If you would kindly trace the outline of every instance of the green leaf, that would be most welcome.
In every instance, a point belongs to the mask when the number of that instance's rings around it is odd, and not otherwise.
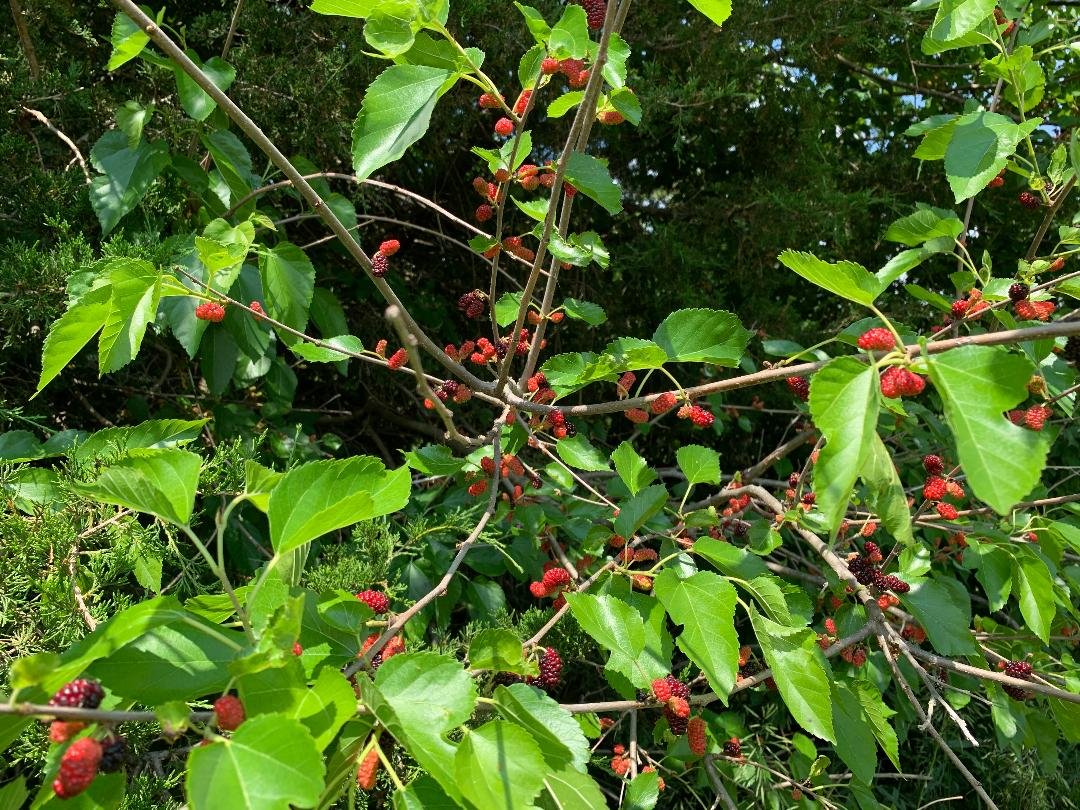
[[[523,16],[527,27],[538,44],[545,45],[550,34],[551,29],[540,12],[536,9],[530,6],[515,1],[514,4]]]
[[[910,510],[907,501],[907,496],[893,461],[880,437],[875,432],[869,441],[869,450],[862,464],[859,474],[867,488],[866,498],[869,506],[879,517],[887,530],[902,544],[912,546],[915,542],[912,530]]]
[[[606,456],[587,439],[584,435],[579,433],[575,436],[558,440],[556,444],[556,450],[561,459],[569,466],[588,471],[608,471],[610,467]]]
[[[963,223],[953,210],[922,206],[914,213],[893,222],[886,231],[884,239],[910,246],[919,245],[929,240],[940,237],[956,238],[963,229]]]
[[[815,633],[809,629],[792,629],[776,623],[763,616],[751,604],[749,614],[761,649],[782,697],[792,715],[802,728],[818,737],[836,743],[836,733],[834,729],[829,675],[817,644]]]
[[[517,316],[520,310],[523,295],[520,293],[510,293],[508,292],[503,294],[495,304],[493,308],[498,325],[504,327],[516,322]]]
[[[409,466],[427,475],[449,476],[458,473],[467,463],[465,459],[455,458],[450,448],[442,445],[426,445],[418,450],[405,453],[405,459]]]
[[[567,768],[562,770],[546,774],[544,778],[544,786],[556,810],[607,810],[608,805],[604,796],[596,782],[586,774]]]
[[[1027,430],[1011,423],[1003,414],[1028,398],[1027,383],[1034,370],[1032,363],[1022,355],[1011,353],[1003,347],[965,346],[927,359],[931,378],[943,401],[945,416],[956,440],[959,459],[974,494],[1003,516],[1038,484],[1048,449],[1048,439],[1044,433]]]
[[[877,375],[875,369],[851,357],[840,357],[831,361],[811,378],[810,409],[815,424],[827,441],[814,468],[814,489],[817,495],[817,504],[829,527],[830,533],[835,534],[844,516],[856,478],[865,465],[874,445],[879,404]]]
[[[610,456],[615,465],[616,471],[620,478],[632,495],[636,494],[655,480],[657,476],[656,472],[650,468],[644,458],[637,453],[629,442],[623,441]]]
[[[757,557],[745,549],[734,546],[727,542],[705,536],[698,539],[693,546],[693,552],[704,557],[716,565],[721,571],[727,575],[749,580],[769,573],[764,563]]]
[[[548,118],[556,119],[560,118],[580,104],[584,98],[584,91],[570,91],[563,94],[557,98],[548,105],[547,112]]]
[[[87,462],[105,455],[128,452],[135,449],[161,449],[187,443],[197,438],[208,419],[186,420],[165,419],[161,420],[149,420],[134,426],[121,428],[107,428],[94,433],[65,451],[74,461]]]
[[[363,30],[363,35],[366,42],[378,51],[389,57],[399,56],[409,51],[415,42],[415,34],[420,25],[415,20],[418,8],[415,2],[408,0],[382,0],[370,13]]]
[[[970,600],[964,585],[952,577],[941,577],[931,579],[909,578],[910,592],[899,597],[903,604],[916,618],[921,626],[926,630],[929,641],[936,651],[943,655],[962,655],[978,653],[978,648],[970,634],[971,614]]]
[[[268,314],[293,329],[303,331],[306,327],[315,284],[315,270],[311,262],[299,247],[289,242],[282,242],[271,249],[260,253],[259,267],[263,286],[266,296],[266,304]],[[287,345],[292,345],[300,341],[296,337],[279,331],[279,337]]]
[[[419,140],[427,130],[433,109],[447,82],[454,74],[448,70],[420,65],[393,65],[381,73],[368,88],[353,127],[353,166],[358,180],[364,180],[378,169],[400,158],[408,147]]]
[[[196,121],[205,121],[218,105],[179,65],[174,65],[173,69],[180,102],[185,112]],[[184,52],[222,92],[226,92],[235,79],[236,73],[235,68],[223,59],[215,56],[203,63],[195,51],[188,49]]]
[[[100,138],[91,151],[90,159],[93,166],[99,174],[92,179],[90,187],[90,203],[98,218],[104,235],[108,235],[126,214],[134,209],[170,161],[167,145],[160,142],[148,143],[142,142],[135,149],[129,146],[127,136],[119,130],[110,130]]]
[[[566,599],[575,618],[583,630],[605,650],[610,653],[606,668],[624,676],[635,686],[645,689],[651,682],[649,674],[643,667],[640,659],[645,647],[645,630],[641,616],[632,606],[610,595],[595,595],[584,593],[566,593]]]
[[[300,341],[291,346],[290,350],[300,358],[313,362],[337,362],[348,358],[353,354],[360,353],[364,349],[361,339],[353,335],[340,335],[332,337],[324,338],[323,342],[344,350],[340,351],[324,346],[320,346],[304,341]]]
[[[585,774],[590,755],[589,744],[574,716],[541,690],[521,683],[497,687],[493,696],[496,706],[503,717],[528,731],[538,745],[542,755],[549,768],[556,770],[569,769]]]
[[[659,774],[653,771],[639,773],[630,783],[627,788],[624,801],[621,806],[621,810],[653,810],[659,798]]]
[[[614,523],[614,528],[616,533],[628,539],[648,520],[662,509],[668,498],[667,488],[662,485],[656,484],[641,490],[628,499],[619,504],[619,514]]]
[[[97,333],[101,329],[110,313],[112,289],[107,285],[90,291],[68,308],[64,315],[54,322],[44,343],[41,372],[35,395],[45,388]]]
[[[674,362],[699,362],[731,367],[737,366],[741,359],[751,333],[742,327],[736,315],[725,311],[700,308],[678,310],[672,313],[658,326],[652,337],[653,341],[664,349],[669,359]]]
[[[511,200],[518,209],[527,216],[539,223],[545,222],[549,202],[548,198],[540,198],[524,201],[512,196]]]
[[[621,189],[612,179],[607,167],[607,161],[575,151],[570,154],[566,164],[565,179],[583,194],[599,204],[612,215],[622,212]],[[583,8],[574,4],[568,4],[565,9],[564,16],[575,9],[584,16]]]
[[[870,726],[863,716],[861,702],[844,682],[833,682],[832,689],[834,710],[833,717],[836,733],[835,749],[840,757],[849,767],[857,780],[869,784],[873,778],[877,762],[875,739]]]
[[[686,477],[688,484],[692,485],[702,483],[719,484],[720,476],[719,455],[715,450],[698,445],[685,445],[676,451],[676,457],[679,468]]]
[[[1042,557],[1029,548],[1019,546],[1013,549],[1014,557],[1012,571],[1013,590],[1017,597],[1022,615],[1028,628],[1045,643],[1049,644],[1049,635],[1056,608],[1053,580],[1050,572]]]
[[[112,49],[107,65],[107,70],[112,71],[140,55],[150,40],[149,35],[135,22],[125,14],[117,13],[112,26],[110,38]]]
[[[519,62],[518,71],[519,83],[523,89],[534,89],[542,77],[541,64],[546,55],[546,50],[542,45],[536,44],[523,54]]]
[[[559,20],[551,30],[548,40],[548,48],[552,55],[559,59],[571,58],[580,59],[587,55],[590,40],[586,14],[583,8],[574,4],[566,4]]]
[[[861,265],[854,262],[844,261],[833,263],[826,262],[809,253],[786,250],[777,257],[779,261],[797,274],[814,284],[838,296],[868,307],[884,289],[879,280]]]
[[[25,777],[19,776],[0,788],[0,810],[19,810],[24,807],[29,794],[25,782]],[[604,808],[603,804],[599,807]]]
[[[334,530],[400,510],[407,502],[412,485],[407,466],[389,472],[378,459],[366,455],[345,459],[311,462],[295,468],[284,474],[271,493],[268,505],[268,514],[271,542],[276,553],[280,555]]]
[[[992,611],[999,610],[1005,605],[1012,590],[1012,572],[1013,558],[1004,550],[989,544],[975,542],[969,544],[969,548],[964,553],[964,567],[974,567],[976,578],[982,586]]]
[[[599,326],[607,320],[606,313],[602,307],[592,302],[572,298],[568,298],[563,303],[562,308],[568,318],[585,322],[592,327]]]
[[[393,810],[459,810],[461,805],[449,797],[436,781],[427,775],[421,775],[408,784],[405,789],[396,791],[393,797]]]
[[[374,686],[364,686],[364,698],[377,718],[417,761],[421,768],[437,780],[446,793],[460,803],[463,794],[454,768],[455,746],[446,739],[446,733],[468,720],[476,704],[476,688],[473,680],[458,662],[451,657],[429,652],[396,655],[386,660],[378,669]]]
[[[640,102],[635,94],[628,88],[619,88],[612,91],[608,97],[608,103],[630,123],[636,127],[642,119],[642,111]]]
[[[942,0],[938,7],[935,19],[926,33],[927,38],[943,42],[959,39],[973,32],[985,21],[994,14],[995,0]]]
[[[341,673],[332,667],[324,667],[311,687],[305,691],[290,715],[304,724],[311,735],[317,748],[322,751],[327,748],[347,721],[356,716],[356,694],[351,684]]]
[[[607,345],[604,350],[604,355],[610,357],[613,362],[613,366],[619,371],[655,368],[661,368],[668,360],[667,352],[654,341],[628,337],[618,338]]]
[[[707,678],[710,686],[725,704],[735,681],[738,668],[739,643],[734,624],[734,611],[737,598],[735,588],[722,577],[712,572],[702,571],[681,579],[673,568],[665,568],[654,580],[654,591],[673,622],[684,627],[676,642],[679,647]]]
[[[550,769],[545,766],[539,747],[527,731],[507,721],[491,721],[474,730],[466,730],[455,757],[454,770],[462,793],[474,806],[494,810],[516,810],[530,806],[542,787],[544,777]]]
[[[524,660],[521,640],[512,632],[508,630],[491,628],[483,630],[474,637],[469,646],[468,658],[471,669],[483,669],[501,672],[524,673],[526,668]]]
[[[103,502],[124,506],[140,512],[152,514],[166,521],[182,525],[188,523],[192,513],[202,459],[194,453],[176,449],[137,450],[109,466],[92,483],[79,486],[80,491]]]
[[[732,12],[732,5],[731,0],[689,0],[691,5],[716,25],[721,26],[730,16]]]
[[[945,153],[945,171],[957,203],[965,200],[980,192],[1005,167],[1007,160],[1015,151],[1018,144],[1041,124],[1041,119],[1037,118],[1017,124],[1004,115],[983,111],[962,115],[957,121]]]
[[[612,33],[609,40],[607,58],[602,70],[603,76],[612,88],[620,88],[626,86],[627,72],[626,64],[630,55],[630,47],[618,33]]]
[[[309,10],[321,14],[362,18],[368,16],[375,7],[379,4],[380,0],[314,0]]]
[[[317,804],[323,785],[324,763],[311,734],[298,720],[278,714],[266,714],[246,720],[228,739],[220,739],[210,745],[194,747],[189,756],[185,787],[189,805],[194,810],[210,810],[224,806],[246,810],[288,810],[289,806],[312,807]]]
[[[107,271],[112,293],[108,314],[99,337],[99,374],[117,370],[133,360],[138,352],[148,325],[156,316],[160,295],[160,277],[153,265],[146,261],[131,259],[114,259],[109,263]]]

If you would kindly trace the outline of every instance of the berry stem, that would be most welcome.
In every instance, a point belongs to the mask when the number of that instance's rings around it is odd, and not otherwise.
[[[375,737],[374,749],[378,754],[379,758],[398,791],[404,791],[405,787],[398,776],[392,764],[377,741],[377,737]]]
[[[218,578],[229,597],[237,614],[240,618],[247,638],[253,645],[257,641],[241,604],[225,572],[224,566],[220,566],[195,532],[188,525],[180,525],[180,529],[194,544],[207,563],[211,570]],[[221,636],[221,640],[238,650],[242,648],[232,640]],[[202,628],[202,624],[192,623],[197,627]],[[209,632],[209,628],[205,629]]]

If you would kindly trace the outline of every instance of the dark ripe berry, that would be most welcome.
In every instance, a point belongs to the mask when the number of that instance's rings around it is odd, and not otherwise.
[[[52,786],[57,797],[65,799],[75,796],[87,789],[96,775],[102,756],[102,745],[91,737],[84,737],[74,742],[62,755],[58,772]]]
[[[506,137],[512,134],[514,130],[514,124],[510,119],[503,117],[498,120],[495,125],[494,130],[497,135],[504,137]]]
[[[379,248],[379,252],[388,257],[392,256],[398,252],[401,246],[399,241],[395,239],[389,239],[382,242]]]
[[[382,278],[386,276],[389,270],[389,265],[387,257],[380,252],[376,252],[372,257],[371,264],[371,274],[377,278]]]
[[[923,497],[928,500],[935,501],[939,501],[946,495],[947,483],[944,478],[937,476],[932,476],[925,479],[923,490]]]
[[[49,705],[61,707],[68,707],[92,709],[98,708],[105,693],[98,681],[86,679],[77,679],[65,685],[50,699]]]
[[[1009,685],[1002,685],[1003,691],[1009,696],[1018,701],[1025,701],[1031,697],[1031,693],[1021,688]]]
[[[102,744],[102,754],[99,765],[99,770],[104,773],[110,773],[118,770],[123,764],[127,754],[128,747],[126,738],[118,735],[107,738]]]
[[[871,563],[878,564],[884,559],[880,548],[875,542],[867,540],[864,544],[864,553],[866,557]]]
[[[566,436],[569,438],[572,438],[576,436],[576,427],[572,421],[566,420],[564,424],[564,428],[566,432]]]
[[[460,296],[457,303],[458,309],[464,313],[468,319],[479,319],[486,313],[487,295],[479,290],[473,290]]]
[[[866,350],[873,350],[882,351],[892,349],[895,345],[895,340],[891,332],[886,327],[876,327],[867,331],[860,336],[857,341],[859,348]]]
[[[932,454],[928,454],[922,459],[923,466],[926,472],[930,475],[941,475],[944,470],[944,465],[943,461],[938,455]]]
[[[544,75],[552,75],[558,72],[560,68],[559,60],[551,57],[545,57],[541,63],[541,70]]]
[[[804,401],[808,400],[809,396],[809,384],[807,380],[801,377],[794,376],[786,378],[786,383],[791,392],[800,399]]]
[[[197,319],[215,323],[221,322],[225,316],[225,309],[221,304],[214,302],[205,302],[196,306],[195,311],[195,315]]]
[[[390,605],[390,601],[386,594],[375,590],[365,590],[356,594],[356,598],[370,607],[374,614],[378,615],[386,613],[389,609]]]
[[[216,722],[219,729],[227,731],[235,730],[245,720],[245,714],[241,701],[235,695],[223,695],[216,700],[213,705]]]
[[[1004,668],[1004,674],[1010,677],[1026,680],[1029,679],[1033,671],[1031,664],[1026,661],[1009,661]]]
[[[672,696],[688,700],[690,696],[690,690],[688,685],[672,675],[668,675],[666,678]]]
[[[1019,203],[1024,207],[1030,210],[1038,209],[1041,205],[1041,200],[1036,194],[1025,190],[1019,194],[1018,199]]]
[[[651,404],[651,410],[653,414],[658,415],[665,413],[675,406],[678,400],[676,396],[673,392],[665,392],[658,396]]]
[[[1061,354],[1062,357],[1065,361],[1080,365],[1080,336],[1073,336],[1068,338]]]
[[[1009,297],[1014,303],[1028,299],[1029,291],[1029,285],[1020,282],[1016,282],[1011,285],[1008,290]]]
[[[562,665],[562,660],[558,652],[552,648],[546,648],[544,654],[540,657],[539,666],[540,673],[537,682],[543,689],[551,689],[556,687],[560,684]]]
[[[886,589],[898,594],[908,593],[910,590],[910,585],[892,574],[885,576],[882,583]]]
[[[398,348],[388,360],[388,367],[395,370],[404,366],[408,359],[407,350],[404,348]]]
[[[378,772],[381,763],[377,750],[372,749],[365,757],[358,767],[357,772],[357,783],[360,788],[366,791],[372,790],[375,785]]]
[[[789,475],[788,480],[788,486],[793,489],[797,487],[799,484],[801,476],[798,472],[794,472]]]
[[[742,756],[740,739],[736,737],[732,737],[724,744],[723,749],[724,754],[729,757],[738,758]]]
[[[606,4],[605,0],[581,0],[581,4],[586,11],[588,27],[593,30],[597,30],[603,27],[605,18],[606,8]]]
[[[475,222],[482,223],[486,222],[492,218],[494,211],[491,205],[484,203],[477,207],[474,213]]]
[[[703,756],[706,751],[707,742],[706,737],[706,722],[699,716],[695,716],[689,720],[687,728],[687,736],[690,749],[696,756]]]

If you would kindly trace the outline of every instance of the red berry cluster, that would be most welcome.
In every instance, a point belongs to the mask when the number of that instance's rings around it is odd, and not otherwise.
[[[479,319],[485,314],[487,305],[488,297],[483,291],[478,289],[465,293],[459,297],[457,304],[459,310],[463,312],[468,319]]]
[[[586,12],[588,27],[593,30],[597,30],[602,28],[605,18],[606,10],[606,4],[605,0],[580,0],[580,3]]]
[[[89,787],[98,771],[103,752],[101,743],[90,737],[84,737],[74,742],[62,755],[57,775],[52,784],[53,790],[58,798],[65,799],[78,795]]]
[[[860,336],[857,341],[859,348],[868,351],[886,351],[895,347],[896,341],[892,333],[886,327],[875,327],[867,331]]]
[[[377,670],[385,660],[398,654],[405,652],[405,644],[401,637],[396,635],[390,639],[382,649],[371,659],[371,667],[372,671]],[[369,635],[365,640],[357,657],[363,657],[373,646],[380,637],[380,633],[376,632]]]
[[[549,403],[554,401],[556,397],[556,392],[550,385],[547,380],[546,375],[542,372],[537,372],[528,379],[526,385],[527,390],[533,395],[532,400],[538,403]]]
[[[389,264],[388,259],[400,250],[400,242],[395,239],[389,239],[382,242],[377,252],[372,256],[371,265],[371,274],[377,278],[383,278],[389,271]]]
[[[699,405],[692,405],[688,403],[681,406],[677,412],[678,419],[689,419],[696,428],[708,428],[713,425],[715,418],[712,412],[705,408]]]
[[[544,565],[544,571],[541,580],[530,583],[530,592],[536,599],[550,597],[563,601],[562,596],[563,591],[572,587],[572,578],[569,572],[561,566],[550,561]]]
[[[437,387],[433,391],[437,399],[441,402],[445,403],[451,401],[458,404],[462,404],[468,401],[472,398],[472,390],[466,386],[454,380],[446,380]],[[424,399],[424,406],[429,410],[434,409],[435,405],[430,399]]]
[[[616,384],[616,393],[618,399],[625,399],[630,395],[631,391],[637,380],[637,375],[630,371],[627,371],[620,376]]]
[[[849,569],[858,582],[863,585],[872,585],[880,591],[892,591],[898,594],[906,593],[911,589],[908,584],[894,575],[883,573],[878,566],[883,558],[877,545],[871,541],[867,541],[864,547],[864,556],[854,552],[848,556],[847,563]]]
[[[1031,664],[1026,661],[1009,661],[1008,663],[1004,662],[999,662],[998,667],[1002,670],[1004,674],[1010,677],[1022,680],[1030,680],[1033,670]],[[1019,701],[1025,701],[1031,697],[1031,693],[1024,689],[1010,685],[1003,685],[1002,688],[1012,698]]]
[[[539,675],[535,681],[540,687],[546,690],[551,690],[557,687],[560,682],[563,663],[560,654],[554,648],[546,648],[539,661]]]
[[[896,398],[906,396],[916,396],[922,393],[925,387],[925,379],[921,376],[899,366],[891,366],[882,373],[880,379],[880,384],[883,395],[889,398]]]
[[[1041,207],[1042,203],[1039,196],[1027,190],[1024,190],[1018,196],[1018,200],[1021,206],[1029,210],[1036,210]]]
[[[617,744],[613,746],[613,755],[610,765],[614,773],[621,777],[626,775],[630,768],[630,761],[628,756],[626,756],[626,748],[621,744]]]
[[[50,706],[92,709],[98,708],[104,696],[104,691],[98,681],[86,679],[76,679],[63,686],[49,701]]]
[[[195,307],[195,318],[213,323],[219,323],[224,319],[226,312],[224,306],[216,302],[203,302]]]
[[[863,645],[859,644],[843,649],[840,654],[842,659],[856,667],[861,667],[866,663],[867,657],[867,648]]]
[[[988,184],[988,188],[999,188],[1005,184],[1005,176],[1006,170],[1004,167]]]
[[[1018,317],[1025,320],[1048,321],[1056,309],[1056,305],[1051,301],[1020,300],[1014,303],[1014,309]]]
[[[796,376],[790,376],[785,381],[788,387],[797,398],[803,401],[807,401],[810,394],[810,389],[809,382],[804,378]]]
[[[1008,417],[1013,424],[1024,427],[1037,432],[1043,429],[1047,420],[1053,415],[1053,409],[1047,406],[1039,405],[1033,405],[1026,409],[1019,409],[1013,410],[1008,413]]]
[[[916,624],[906,624],[901,632],[902,637],[910,641],[915,644],[921,644],[926,641],[927,635],[924,629],[920,626]]]
[[[585,86],[589,77],[589,72],[585,67],[584,61],[579,59],[565,59],[558,62],[558,72],[561,72],[567,79],[568,83],[571,88],[578,89]]]
[[[953,318],[970,320],[980,316],[989,310],[989,304],[982,297],[982,293],[977,289],[972,288],[968,293],[966,298],[955,300],[951,306],[951,314]]]
[[[576,434],[576,427],[572,421],[567,419],[561,411],[554,411],[543,415],[535,415],[529,420],[530,427],[536,429],[549,430],[556,439],[573,438]]]
[[[504,454],[501,459],[500,472],[500,477],[509,480],[514,476],[522,477],[527,479],[527,484],[538,490],[542,485],[542,481],[537,474],[527,471],[521,461],[514,454]],[[492,457],[483,457],[480,461],[481,470],[486,477],[472,483],[468,489],[469,493],[475,496],[483,494],[488,488],[488,480],[495,474],[495,465]],[[524,487],[522,483],[515,482],[513,486],[512,495],[503,492],[503,499],[507,501],[519,502],[524,495]]]
[[[377,750],[372,749],[361,762],[357,769],[357,783],[360,788],[366,791],[370,791],[374,788],[381,762]]]
[[[678,398],[674,392],[666,392],[659,395],[651,404],[650,409],[654,415],[659,415],[665,413],[673,408],[678,402]]]
[[[695,716],[688,721],[687,730],[687,739],[691,752],[698,756],[703,756],[707,748],[707,742],[706,735],[707,729],[705,721],[699,716]]]
[[[664,678],[653,681],[652,685],[653,693],[657,700],[663,704],[663,712],[673,735],[678,736],[686,733],[689,724],[690,710],[689,702],[690,692],[689,686],[670,674]]]
[[[230,694],[226,694],[215,700],[213,707],[216,723],[219,729],[227,731],[235,730],[245,720],[245,714],[243,706],[239,698]]]
[[[360,592],[356,594],[356,598],[370,607],[374,614],[379,615],[386,613],[389,609],[390,605],[390,601],[386,594],[382,592],[368,589]]]

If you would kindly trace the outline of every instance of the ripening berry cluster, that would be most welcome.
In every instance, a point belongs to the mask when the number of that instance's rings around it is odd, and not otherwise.
[[[78,795],[89,787],[98,772],[110,773],[119,769],[123,764],[127,753],[127,739],[109,731],[102,741],[90,735],[75,740],[61,755],[59,767],[51,788],[59,799],[66,799]],[[63,686],[48,702],[53,707],[95,709],[99,707],[105,693],[99,682],[87,679],[77,679]],[[87,722],[55,720],[50,723],[49,734],[50,741],[56,744],[64,744],[87,728]]]
[[[973,288],[969,292],[966,298],[955,300],[951,306],[951,316],[958,320],[974,320],[989,310],[989,303],[983,299],[981,291]]]
[[[880,375],[880,386],[883,395],[889,398],[898,398],[906,396],[916,396],[922,393],[925,387],[925,378],[903,367],[897,366],[890,366]]]
[[[394,635],[371,660],[371,669],[373,673],[385,660],[401,653],[405,652],[405,645],[403,639],[398,635]],[[374,645],[380,637],[380,633],[376,632],[369,635],[363,643],[357,657],[362,658]]]
[[[964,499],[966,495],[964,488],[959,482],[952,478],[943,476],[944,470],[944,463],[940,456],[933,454],[929,454],[923,457],[923,467],[927,474],[923,487],[922,493],[925,499],[934,505],[935,509],[939,516],[946,520],[955,520],[960,516],[956,506],[943,500],[947,496],[960,500]]]
[[[530,583],[530,592],[536,599],[547,598],[552,598],[556,600],[556,609],[560,608],[565,602],[563,592],[568,589],[572,589],[573,578],[567,569],[550,561],[544,564],[544,571],[541,579]]]
[[[399,348],[391,355],[387,358],[388,343],[385,339],[381,339],[376,343],[375,353],[379,358],[387,359],[387,365],[392,370],[400,369],[408,362],[408,351],[404,348]]]
[[[703,406],[686,403],[677,410],[676,414],[679,419],[690,420],[694,427],[703,429],[711,427],[713,425],[715,418],[713,413]]]
[[[382,242],[371,260],[371,274],[377,278],[383,278],[389,273],[389,258],[396,254],[400,249],[400,242],[396,239],[387,239]]]
[[[1030,680],[1034,669],[1028,661],[1010,661],[1006,662],[999,662],[998,667],[1007,676],[1021,680]],[[1002,685],[1003,691],[1015,700],[1024,701],[1032,696],[1031,692],[1022,688],[1010,685]]]
[[[483,291],[476,289],[465,293],[460,296],[457,303],[458,309],[465,314],[468,319],[480,319],[486,312],[488,297]]]
[[[375,615],[379,615],[387,613],[390,607],[390,601],[386,594],[382,592],[368,589],[360,592],[356,594],[356,598],[370,607]]]
[[[364,758],[357,767],[357,784],[362,790],[369,791],[374,788],[381,762],[377,751],[373,748]]]
[[[1037,432],[1043,430],[1046,422],[1053,414],[1053,410],[1050,406],[1034,405],[1026,409],[1016,409],[1008,412],[1008,418],[1014,424]]]
[[[532,396],[532,401],[543,404],[553,402],[556,397],[556,393],[547,380],[546,375],[542,372],[538,372],[528,378],[526,385],[526,389]]]
[[[689,686],[673,675],[669,674],[663,678],[654,680],[651,685],[653,697],[663,705],[663,712],[673,736],[680,736],[687,732],[690,715],[690,707],[689,703],[690,691]]]
[[[865,332],[858,338],[857,345],[862,349],[868,351],[887,351],[896,347],[896,340],[891,331],[884,327],[875,327]]]
[[[882,562],[883,557],[877,545],[871,541],[867,541],[864,545],[864,556],[854,552],[848,556],[847,561],[848,568],[859,583],[863,585],[872,585],[882,592],[891,591],[897,594],[907,593],[911,588],[908,584],[893,574],[884,574],[877,565]]]
[[[842,650],[840,654],[842,659],[856,667],[861,667],[867,662],[867,650],[865,645],[859,644],[851,647],[847,647]]]
[[[512,454],[505,454],[501,457],[500,470],[500,477],[509,480],[513,483],[512,495],[507,493],[503,493],[503,499],[515,503],[519,502],[524,496],[524,486],[530,486],[537,490],[543,485],[539,476],[534,472],[526,470],[519,458]],[[478,497],[487,491],[489,479],[495,475],[495,466],[494,459],[488,455],[480,459],[481,472],[486,477],[475,480],[470,484],[468,491],[471,495]],[[513,481],[513,476],[526,479],[526,483]]]
[[[800,400],[805,401],[809,400],[810,388],[809,383],[805,378],[796,376],[786,377],[785,382],[791,392]]]
[[[462,404],[469,401],[472,397],[473,393],[471,389],[463,384],[456,381],[448,379],[435,388],[433,392],[438,400],[444,404],[451,401],[457,404]],[[435,408],[435,403],[431,400],[426,398],[423,403],[426,409],[431,410]]]

